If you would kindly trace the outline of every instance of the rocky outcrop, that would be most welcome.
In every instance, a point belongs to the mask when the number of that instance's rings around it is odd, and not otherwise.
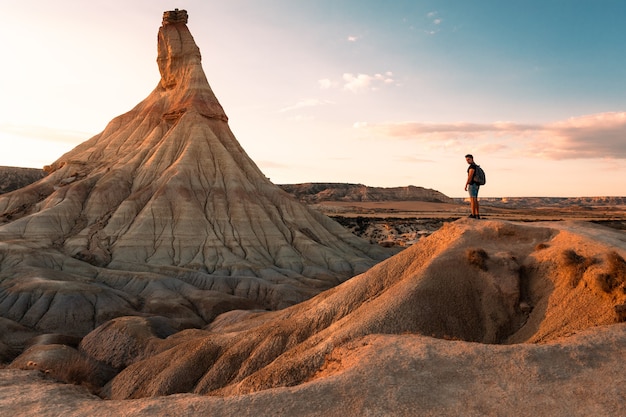
[[[188,21],[188,14],[186,10],[175,9],[174,11],[165,11],[163,14],[163,18],[162,25],[181,23],[186,24]]]
[[[226,397],[186,394],[131,400],[103,400],[89,393],[84,386],[57,383],[37,372],[0,369],[0,409],[15,417],[32,417],[85,416],[100,417],[119,416],[132,417],[208,415],[250,417],[273,416],[298,416],[302,417],[381,416],[409,417],[420,416],[454,417],[461,416],[539,416],[563,417],[622,416],[626,395],[621,388],[624,382],[623,364],[626,359],[626,324],[589,329],[564,340],[542,344],[492,345],[443,340],[414,334],[394,335],[372,335],[356,339],[328,355],[323,369],[312,379],[301,385],[277,388],[243,396]]]
[[[294,196],[301,201],[310,204],[326,201],[357,201],[361,202],[370,201],[417,201],[440,202],[450,203],[454,200],[437,191],[415,186],[385,188],[381,187],[371,187],[360,184],[338,183],[305,183],[301,184],[288,184],[280,185],[281,188]]]
[[[437,230],[447,222],[457,220],[457,218],[443,218],[439,219],[421,218],[398,218],[388,217],[384,218],[366,217],[359,216],[353,217],[333,216],[333,218],[354,234],[374,243],[387,247],[393,247],[395,246],[404,248],[408,247]]]
[[[397,348],[402,349],[426,336],[447,340],[438,349],[456,349],[458,355],[448,358],[448,366],[455,369],[467,360],[482,363],[479,357],[467,359],[477,343],[509,345],[503,355],[512,360],[534,362],[538,373],[551,372],[550,357],[569,356],[568,336],[597,326],[615,324],[625,320],[620,311],[626,300],[626,249],[621,232],[583,223],[518,224],[501,221],[475,221],[464,219],[446,225],[427,238],[360,275],[303,303],[275,312],[227,312],[203,330],[187,330],[165,337],[168,333],[157,334],[163,323],[121,319],[105,324],[85,337],[79,350],[89,358],[111,367],[124,368],[101,392],[114,400],[166,395],[183,392],[223,396],[233,396],[307,384],[346,372],[352,351],[381,335],[402,335],[404,339]],[[563,380],[576,373],[581,364],[591,365],[596,359],[586,360],[583,355],[577,365],[559,374]],[[528,344],[552,344],[550,348],[536,349],[532,359],[524,357]],[[378,351],[379,359],[387,353]],[[379,378],[390,377],[380,372]],[[510,345],[523,344],[517,349]]]
[[[174,331],[162,317],[113,319],[87,335],[77,349],[64,345],[34,345],[5,369],[0,369],[0,408],[15,416],[108,415],[140,416],[205,414],[254,416],[265,415],[339,416],[350,415],[439,416],[484,415],[617,416],[623,414],[626,349],[626,322],[622,314],[626,293],[626,247],[623,233],[584,222],[519,223],[462,219],[445,226],[417,244],[356,277],[301,304],[277,312],[233,311],[223,314],[203,330]],[[93,384],[101,383],[112,371],[118,374],[99,392],[115,399],[104,401],[86,390]],[[40,369],[47,375],[18,371],[14,368]],[[0,320],[1,329],[21,329]],[[57,378],[77,385],[54,383]],[[22,327],[20,337],[28,335]]]
[[[219,314],[232,309],[279,309],[298,303],[363,271],[394,253],[358,238],[331,219],[303,205],[268,180],[241,147],[228,126],[228,118],[209,85],[202,68],[200,51],[186,25],[184,11],[167,12],[158,34],[158,65],[161,78],[155,90],[132,110],[112,120],[102,132],[73,149],[49,166],[46,177],[21,189],[0,196],[0,315],[37,331],[83,335],[104,322],[120,315],[166,316],[174,328],[201,327]]]

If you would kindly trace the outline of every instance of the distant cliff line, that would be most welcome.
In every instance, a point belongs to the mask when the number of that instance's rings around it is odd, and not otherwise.
[[[302,183],[300,184],[278,184],[282,189],[304,203],[311,204],[327,201],[420,201],[454,203],[465,203],[465,198],[451,198],[436,190],[416,186],[394,187],[372,187],[361,184],[341,183]],[[479,198],[482,202],[494,207],[531,208],[542,206],[566,207],[577,206],[626,206],[626,196],[596,196],[594,197],[495,197]],[[43,169],[0,166],[0,195],[26,186],[44,177],[46,173]]]
[[[351,202],[382,201],[420,201],[450,203],[454,203],[453,199],[436,190],[416,186],[396,187],[387,188],[381,187],[372,187],[361,184],[339,183],[303,183],[301,184],[287,184],[279,185],[282,189],[291,194],[303,203],[312,204],[327,201],[344,201]]]
[[[598,196],[594,197],[498,197],[479,198],[481,202],[492,207],[511,208],[526,208],[530,209],[540,207],[560,207],[564,208],[569,207],[605,207],[626,206],[626,197],[614,196]],[[454,198],[455,202],[460,203],[465,202],[465,198]]]
[[[0,166],[0,194],[2,194],[13,191],[17,189],[22,188],[44,177],[46,174],[43,169],[12,167]]]

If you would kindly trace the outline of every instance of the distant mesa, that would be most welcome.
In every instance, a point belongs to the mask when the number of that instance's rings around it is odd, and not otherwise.
[[[39,180],[45,176],[45,171],[40,169],[30,168],[12,167],[0,166],[0,194],[11,192],[24,187],[34,182]]]
[[[301,184],[292,184],[280,185],[281,188],[293,195],[301,201],[311,204],[327,201],[365,202],[370,201],[422,201],[431,202],[454,203],[453,199],[438,191],[421,187],[412,186],[383,188],[384,187],[371,187],[360,184],[338,183],[305,183]]]

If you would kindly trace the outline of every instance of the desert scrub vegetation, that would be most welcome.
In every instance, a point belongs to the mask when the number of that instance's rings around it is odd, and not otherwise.
[[[486,262],[489,258],[489,257],[485,250],[480,248],[471,248],[466,251],[466,258],[469,264],[478,268],[486,272],[488,269]]]
[[[56,367],[45,372],[48,376],[58,381],[65,383],[84,386],[92,392],[96,393],[111,379],[116,375],[116,371],[109,367],[81,354],[75,356],[61,367]]]
[[[608,264],[607,272],[601,273],[596,276],[596,282],[601,290],[607,293],[611,293],[620,287],[622,294],[626,294],[626,262],[616,251],[612,251],[607,254],[607,266]]]
[[[561,255],[561,259],[564,266],[568,271],[570,275],[570,283],[573,288],[577,287],[587,269],[592,265],[598,263],[598,260],[594,258],[587,258],[577,253],[571,249],[565,249]]]
[[[62,357],[55,357],[59,350],[41,351],[39,359],[18,358],[10,366],[10,368],[28,370],[39,370],[47,377],[63,383],[85,386],[90,391],[95,394],[111,379],[116,375],[117,371],[111,367],[107,365],[88,357],[72,348],[68,347],[70,354]]]

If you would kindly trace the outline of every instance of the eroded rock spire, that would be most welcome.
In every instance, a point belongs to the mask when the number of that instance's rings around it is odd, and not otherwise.
[[[171,97],[168,114],[179,115],[193,106],[201,115],[226,121],[229,120],[210,87],[201,65],[201,54],[186,24],[187,20],[187,11],[178,9],[174,11],[164,12],[163,23],[158,32],[158,53],[157,62],[161,76],[160,85],[161,89],[168,90]]]
[[[23,189],[0,196],[0,316],[40,330],[83,334],[110,318],[122,315],[165,315],[177,326],[203,326],[219,313],[228,309],[280,308],[295,304],[362,272],[392,253],[353,235],[337,223],[302,204],[271,183],[241,147],[228,125],[226,115],[211,89],[202,68],[200,52],[186,24],[185,11],[166,12],[158,34],[158,65],[162,78],[150,95],[128,112],[113,119],[102,132],[73,149],[51,164],[49,176]]]

